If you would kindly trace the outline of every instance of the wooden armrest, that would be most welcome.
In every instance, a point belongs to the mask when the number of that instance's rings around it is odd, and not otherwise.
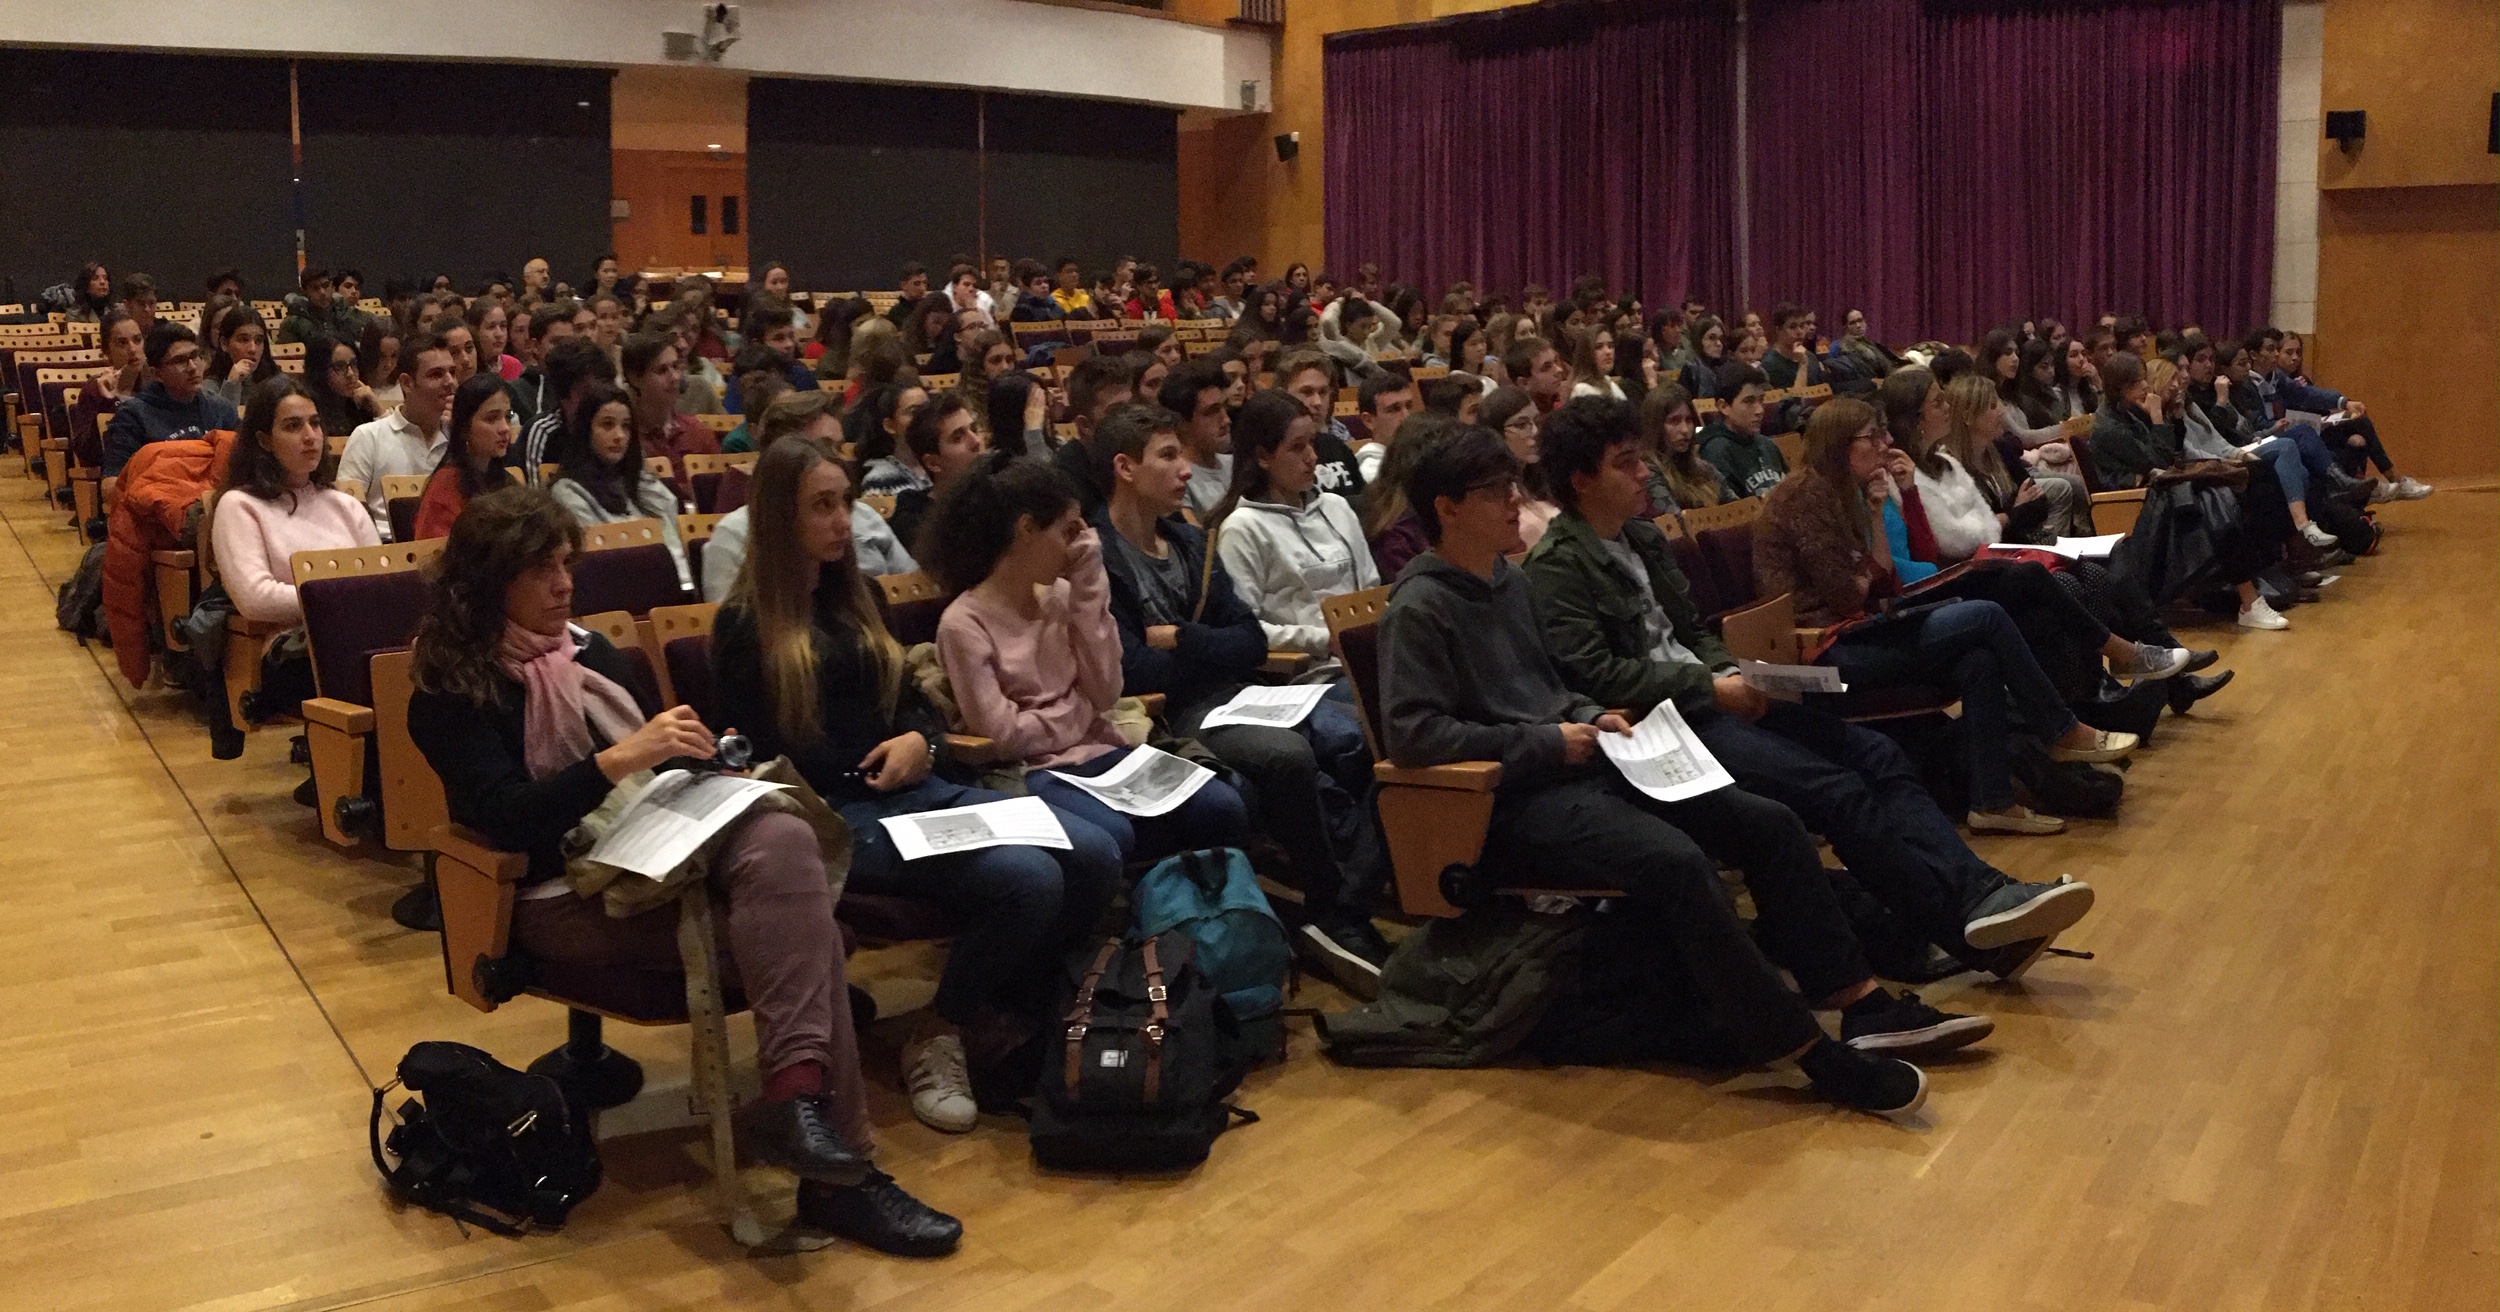
[[[1272,674],[1291,675],[1299,673],[1309,665],[1313,659],[1308,653],[1271,649],[1262,668],[1263,672]]]
[[[998,759],[999,749],[995,739],[969,734],[948,733],[944,736],[947,749],[957,759],[970,764],[988,764]]]
[[[197,562],[196,551],[178,551],[158,550],[151,552],[151,560],[155,565],[182,570],[189,570],[195,568]]]
[[[1382,784],[1425,787],[1477,792],[1492,792],[1500,782],[1502,768],[1497,761],[1469,761],[1417,768],[1400,767],[1388,762],[1375,762],[1375,780]]]
[[[352,735],[365,735],[373,732],[375,725],[375,713],[373,709],[335,699],[317,697],[303,701],[301,708],[303,716],[309,723]]]
[[[429,833],[429,845],[438,853],[491,878],[501,884],[517,884],[527,876],[529,862],[527,854],[497,850],[480,834],[463,826],[448,824],[434,827]]]
[[[41,442],[41,448],[47,452],[56,451],[66,451],[68,447],[67,439],[47,438]]]
[[[2108,503],[2128,501],[2142,501],[2146,499],[2147,489],[2137,488],[2114,491],[2093,493],[2089,499],[2095,503]]]
[[[69,478],[78,481],[95,482],[100,479],[100,471],[93,467],[83,466],[73,467],[69,472]]]

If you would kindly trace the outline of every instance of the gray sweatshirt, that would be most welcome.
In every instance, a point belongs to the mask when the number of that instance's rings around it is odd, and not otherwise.
[[[1414,767],[1474,760],[1498,760],[1503,768],[1502,787],[1531,786],[1591,768],[1604,768],[1601,761],[1578,767],[1565,765],[1561,722],[1593,723],[1604,709],[1567,689],[1548,655],[1532,611],[1527,577],[1506,559],[1499,561],[1489,582],[1428,552],[1414,558],[1400,575],[1380,624],[1380,676],[1383,724],[1389,756],[1396,765]]]

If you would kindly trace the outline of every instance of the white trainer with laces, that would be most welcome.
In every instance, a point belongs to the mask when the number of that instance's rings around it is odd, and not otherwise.
[[[2261,596],[2252,599],[2240,611],[2236,621],[2237,625],[2242,628],[2265,630],[2284,630],[2290,627],[2289,620],[2277,612]]]
[[[966,1133],[977,1125],[978,1107],[970,1088],[965,1051],[959,1035],[947,1034],[934,1037],[905,1053],[907,1088],[914,1117],[931,1128],[948,1133]]]
[[[2433,486],[2421,482],[2409,476],[2397,478],[2391,493],[2393,498],[2409,500],[2426,498],[2435,490]]]
[[[2329,548],[2338,545],[2339,540],[2332,534],[2313,521],[2300,525],[2299,531],[2304,540],[2314,547]]]

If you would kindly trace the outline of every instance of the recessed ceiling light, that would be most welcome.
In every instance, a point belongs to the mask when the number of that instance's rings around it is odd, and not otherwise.
[[[591,102],[588,100],[577,101],[577,107],[581,107],[586,108],[591,107]]]
[[[710,150],[720,150],[723,148],[722,143],[708,143],[706,148]]]

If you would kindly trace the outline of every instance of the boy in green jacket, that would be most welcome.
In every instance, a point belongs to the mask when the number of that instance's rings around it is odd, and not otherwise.
[[[1728,486],[1740,496],[1762,496],[1787,476],[1788,466],[1775,441],[1763,435],[1765,375],[1756,367],[1738,362],[1727,365],[1718,376],[1718,393],[1723,399],[1717,417],[1701,434],[1701,455],[1720,471]]]

